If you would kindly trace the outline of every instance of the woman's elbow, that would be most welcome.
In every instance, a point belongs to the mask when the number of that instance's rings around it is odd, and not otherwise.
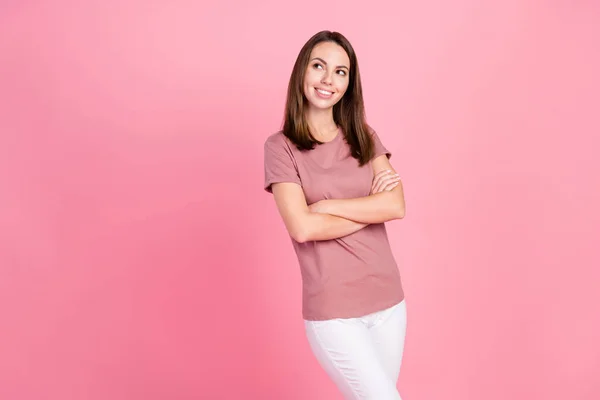
[[[405,215],[406,210],[405,207],[405,203],[403,198],[396,198],[394,202],[394,214],[397,220],[398,219],[403,219]]]
[[[307,236],[304,232],[294,231],[291,235],[292,239],[299,243],[304,243],[308,241],[308,237]]]
[[[396,215],[397,219],[403,219],[405,215],[405,208],[404,204],[401,204],[397,206]]]
[[[390,212],[393,219],[400,219],[404,218],[405,214],[405,204],[402,192],[395,192],[396,188],[390,192],[388,192],[388,203],[390,206]]]
[[[298,224],[290,231],[290,235],[295,241],[299,243],[303,243],[307,242],[311,240],[309,231],[308,230],[306,226],[307,225]]]

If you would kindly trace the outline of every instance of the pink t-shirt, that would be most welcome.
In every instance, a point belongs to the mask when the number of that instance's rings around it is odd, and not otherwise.
[[[338,239],[300,243],[292,241],[300,265],[302,280],[302,313],[305,320],[320,320],[357,317],[393,306],[404,299],[404,295],[399,271],[390,247],[385,226],[381,223],[370,225],[354,233]],[[271,184],[279,182],[292,182],[302,186],[308,205],[323,199],[337,199],[363,197],[370,194],[373,177],[371,162],[360,168],[357,160],[351,156],[349,147],[341,130],[334,139],[307,151],[301,151],[280,132],[270,135],[264,145],[265,190],[271,194]],[[385,154],[390,158],[391,154],[382,144],[378,136],[374,133],[375,157]]]

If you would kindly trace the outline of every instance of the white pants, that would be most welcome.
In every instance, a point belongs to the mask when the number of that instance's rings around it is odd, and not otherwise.
[[[402,400],[396,387],[404,348],[407,321],[406,304],[404,300],[393,307],[361,317],[345,319],[335,319],[323,321],[304,321],[307,337],[311,348],[319,363],[343,394],[345,399],[360,400],[368,399],[377,400]]]

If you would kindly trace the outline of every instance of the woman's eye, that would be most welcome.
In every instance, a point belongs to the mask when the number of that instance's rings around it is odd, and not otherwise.
[[[313,65],[316,69],[317,68],[323,67],[319,64],[317,63]]]
[[[339,70],[338,73],[339,73],[343,76],[346,76],[346,71],[342,70]]]

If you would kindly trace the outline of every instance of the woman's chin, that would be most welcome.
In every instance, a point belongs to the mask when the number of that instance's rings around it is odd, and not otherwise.
[[[332,109],[335,104],[335,102],[330,100],[325,101],[321,100],[313,100],[309,101],[309,106],[311,109],[318,110],[327,110]]]

